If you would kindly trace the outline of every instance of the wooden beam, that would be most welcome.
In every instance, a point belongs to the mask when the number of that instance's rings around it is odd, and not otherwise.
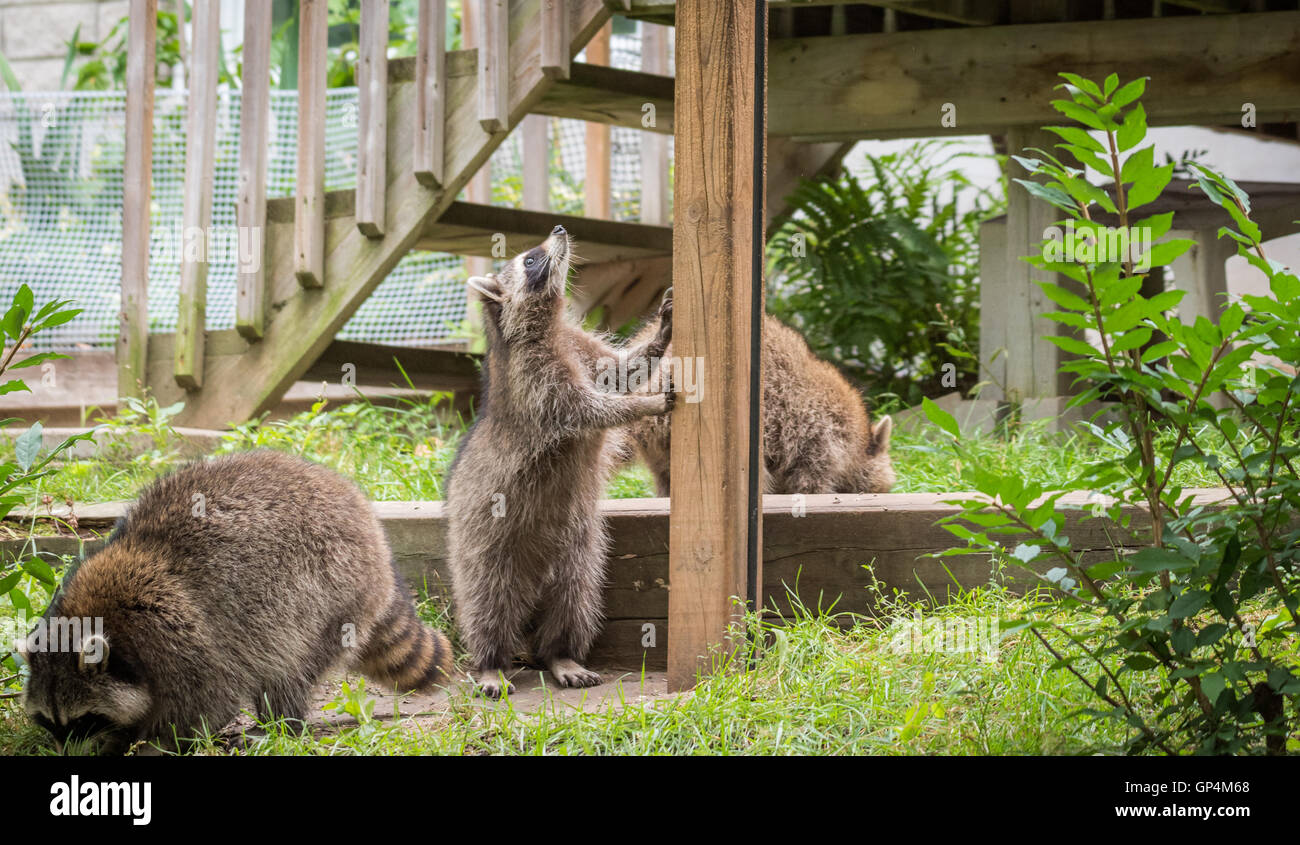
[[[549,175],[550,149],[549,129],[550,119],[543,115],[531,114],[523,119],[520,126],[522,155],[522,205],[526,210],[547,211],[550,207]]]
[[[178,341],[175,347],[173,373],[176,383],[187,390],[202,387],[208,263],[205,248],[202,255],[194,255],[189,247],[192,238],[205,245],[211,232],[215,160],[217,95],[220,28],[218,0],[196,0],[192,7],[193,35],[192,64],[188,80],[186,165],[183,216],[184,249],[182,255],[177,322]]]
[[[673,80],[671,76],[598,66],[588,63],[572,63],[568,80],[555,83],[534,107],[534,113],[653,131],[662,134],[673,134]],[[643,106],[647,103],[654,105],[656,113],[655,126],[647,127],[642,124]]]
[[[250,340],[260,339],[264,331],[266,315],[265,232],[268,151],[270,140],[269,126],[270,56],[272,21],[272,6],[260,0],[246,0],[244,10],[244,32],[242,54],[242,103],[240,113],[240,160],[236,213],[238,237],[257,247],[257,253],[250,257],[251,263],[238,268],[236,310],[236,329]]]
[[[186,397],[173,386],[149,382],[161,404],[188,399],[177,425],[219,426],[247,419],[272,407],[318,357],[338,331],[420,237],[427,220],[438,218],[505,137],[486,133],[477,121],[475,57],[472,53],[447,55],[448,76],[446,138],[446,182],[436,191],[420,183],[408,167],[390,167],[387,200],[389,230],[383,239],[367,239],[348,218],[326,221],[326,256],[331,284],[322,290],[303,290],[294,278],[293,224],[267,224],[267,276],[272,286],[270,300],[277,305],[262,342],[251,346],[242,353],[210,361],[205,376],[208,388]],[[522,0],[511,5],[512,31],[518,34],[511,44],[510,120],[512,126],[527,113],[552,81],[543,76],[535,59],[540,46],[539,0]],[[389,119],[389,154],[392,161],[409,161],[413,154],[415,85],[413,58],[390,72]],[[570,14],[571,56],[610,16],[599,0],[570,0],[564,5]]]
[[[1300,29],[1300,11],[1251,14],[1117,20],[948,29],[772,41],[769,77],[771,134],[814,140],[1000,133],[1006,125],[1044,125],[1062,122],[1049,103],[1059,97],[1057,71],[1065,68],[1097,80],[1114,71],[1125,81],[1140,76],[1152,77],[1142,101],[1152,124],[1238,124],[1243,103],[1254,103],[1261,122],[1300,120],[1300,52],[1294,48]],[[941,111],[948,102],[955,106],[956,126],[940,126]]]
[[[444,178],[446,87],[445,39],[446,35],[446,0],[421,0],[419,9],[415,79],[417,86],[414,151],[414,176],[423,184],[430,187],[438,187]]]
[[[501,235],[505,235],[505,254],[512,256],[543,241],[557,224],[564,226],[574,238],[583,263],[597,263],[669,255],[672,250],[672,231],[670,227],[607,220],[478,204],[456,202],[436,220],[427,223],[416,247],[423,250],[471,256],[491,257]]]
[[[509,12],[506,0],[479,0],[477,24],[481,27],[477,44],[479,64],[479,82],[478,86],[479,120],[484,130],[491,133],[506,131],[509,127],[508,108],[510,70],[509,63]]]
[[[673,634],[669,642],[668,667],[670,689],[689,688],[717,648],[734,646],[735,597],[746,600],[750,586],[761,584],[761,530],[757,475],[763,462],[759,435],[761,363],[753,353],[763,308],[761,277],[762,225],[766,7],[743,0],[682,0],[677,10],[675,163],[674,272],[674,356],[704,361],[706,389],[692,401],[682,396],[673,414],[672,486],[669,621]]]
[[[632,321],[645,317],[661,302],[663,293],[672,283],[672,256],[639,259],[588,264],[579,269],[569,300],[570,307],[576,316],[583,318],[596,309],[603,309],[598,328],[605,331],[615,331]]]
[[[389,24],[388,0],[362,0],[359,53],[356,70],[359,104],[357,194],[357,227],[366,237],[382,237],[385,231],[385,197],[386,179],[388,74],[387,59]]]
[[[587,217],[607,219],[611,216],[611,196],[610,173],[611,139],[609,126],[602,123],[588,122],[585,132],[585,179],[584,183],[585,213]],[[586,46],[587,63],[599,66],[607,66],[610,61],[610,48],[612,24],[607,24]]]
[[[345,376],[351,376],[356,386],[389,387],[411,387],[422,390],[477,393],[480,386],[479,357],[471,354],[442,350],[392,346],[334,340],[302,377],[306,381],[338,382]]]
[[[325,234],[323,208],[325,173],[325,122],[327,79],[328,0],[299,0],[299,58],[298,73],[299,115],[297,146],[296,213],[294,228],[294,275],[303,288],[321,288],[325,280]]]
[[[928,556],[949,548],[957,541],[937,522],[959,511],[944,500],[975,496],[967,492],[914,494],[765,496],[763,500],[763,597],[768,619],[792,618],[790,591],[811,608],[835,606],[836,611],[869,615],[884,610],[874,600],[874,581],[915,600],[945,600],[988,584],[991,578],[1016,594],[1044,583],[1033,572],[1014,567],[994,568],[987,554],[937,558]],[[605,593],[606,624],[589,664],[598,667],[665,668],[673,630],[668,627],[671,599],[679,587],[670,580],[667,549],[670,516],[667,499],[602,500],[600,508],[611,537]],[[395,563],[409,584],[429,584],[434,590],[449,583],[446,522],[441,501],[372,502],[392,549]],[[1062,531],[1088,563],[1114,559],[1114,549],[1137,549],[1151,525],[1144,509],[1123,505],[1127,528],[1105,518],[1090,518],[1083,493],[1069,493],[1061,500],[1065,522]],[[75,506],[79,527],[106,534],[125,513],[127,502]],[[85,541],[87,554],[97,551],[104,541],[63,536],[37,536],[34,541],[40,554],[78,556]],[[1225,489],[1186,490],[1198,507],[1216,508],[1229,496]],[[0,552],[20,552],[26,540],[0,541]],[[1009,535],[1000,539],[1008,551],[1030,538]],[[49,518],[43,510],[14,514],[21,519]],[[53,516],[67,520],[67,507],[55,505]],[[1042,563],[1039,574],[1056,564]]]
[[[563,0],[542,0],[542,19],[541,64],[543,74],[550,78],[558,80],[568,79],[570,66],[569,39],[567,31],[568,17],[564,9]]]
[[[151,217],[152,153],[157,0],[131,0],[129,11],[123,200],[123,244],[121,264],[121,307],[116,345],[117,395],[123,397],[141,397],[145,390],[148,335],[148,271]]]
[[[660,224],[670,222],[670,201],[668,140],[664,135],[643,131],[641,135],[640,164],[641,171],[640,216],[642,222]],[[641,71],[663,76],[670,72],[668,51],[669,29],[657,24],[642,22]],[[659,106],[652,103],[652,126],[657,126],[660,115]],[[647,115],[643,103],[641,127],[646,130]],[[671,116],[671,105],[668,111]]]
[[[988,26],[998,23],[1001,9],[1004,4],[996,0],[866,0],[866,5],[881,7],[891,11],[904,13],[971,26]]]

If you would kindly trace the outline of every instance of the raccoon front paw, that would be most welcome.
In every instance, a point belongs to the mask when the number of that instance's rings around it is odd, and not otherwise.
[[[671,341],[672,334],[673,302],[673,288],[669,287],[665,293],[658,312],[659,326],[658,338],[659,342],[666,344]]]
[[[478,672],[477,685],[482,693],[487,697],[493,699],[498,699],[504,694],[512,694],[516,691],[514,685],[504,677],[504,673],[497,671],[485,671]]]
[[[672,412],[675,407],[676,401],[676,393],[672,391],[669,391],[662,394],[664,405],[662,414],[668,414]]]
[[[561,686],[573,688],[581,688],[594,686],[600,683],[601,679],[599,674],[582,666],[572,659],[560,659],[550,663],[549,670]]]

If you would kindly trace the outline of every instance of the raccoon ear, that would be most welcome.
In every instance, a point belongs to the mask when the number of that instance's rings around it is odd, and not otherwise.
[[[109,653],[109,645],[107,640],[103,635],[93,634],[83,639],[78,655],[78,665],[81,672],[89,674],[99,673],[104,670],[107,665]]]
[[[467,286],[484,298],[500,303],[502,299],[502,295],[494,275],[490,274],[486,276],[472,276],[467,279]]]
[[[888,452],[892,427],[892,416],[886,415],[873,426],[871,436],[871,454],[883,454]]]

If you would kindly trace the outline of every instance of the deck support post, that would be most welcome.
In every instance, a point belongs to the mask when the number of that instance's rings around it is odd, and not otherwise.
[[[684,0],[677,5],[675,154],[676,158],[673,257],[674,289],[674,355],[695,368],[697,390],[688,394],[679,378],[677,406],[673,413],[668,660],[670,690],[690,688],[718,651],[737,647],[738,598],[755,603],[761,582],[761,528],[760,357],[756,354],[761,333],[766,121],[766,1]]]

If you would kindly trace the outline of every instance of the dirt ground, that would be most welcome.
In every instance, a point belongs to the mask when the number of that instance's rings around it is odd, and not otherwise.
[[[534,712],[548,708],[590,711],[607,707],[672,697],[667,690],[666,674],[661,672],[625,672],[618,670],[601,670],[602,681],[599,685],[583,689],[558,688],[549,673],[533,669],[517,668],[509,677],[516,689],[508,698],[515,711]],[[373,712],[377,719],[390,720],[394,718],[394,702],[400,717],[411,718],[417,723],[436,722],[448,708],[450,695],[462,696],[467,703],[485,708],[505,707],[505,703],[474,695],[472,683],[462,677],[452,691],[396,696],[377,689],[366,691],[376,701]],[[320,685],[316,688],[309,722],[313,728],[325,730],[356,723],[351,717],[324,711],[321,707],[338,696],[343,678],[336,678]]]

